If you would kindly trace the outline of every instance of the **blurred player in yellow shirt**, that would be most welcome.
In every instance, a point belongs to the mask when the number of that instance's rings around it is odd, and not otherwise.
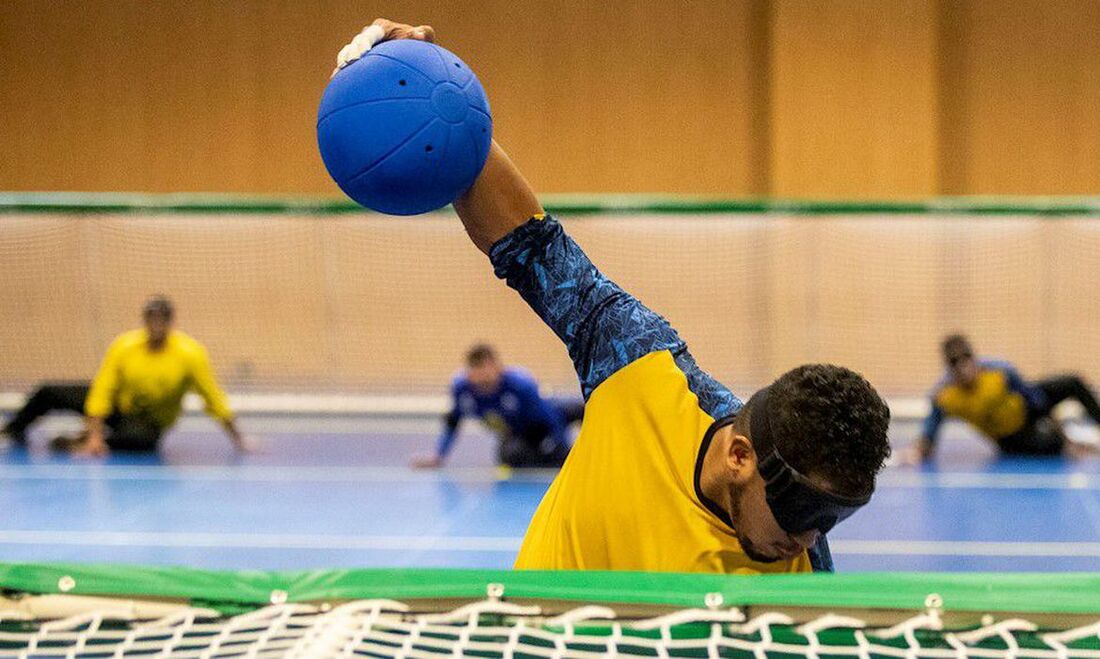
[[[144,328],[122,333],[112,343],[92,383],[47,384],[38,389],[2,430],[15,444],[25,444],[27,427],[40,417],[58,409],[85,414],[85,431],[75,438],[57,438],[52,444],[53,448],[91,456],[104,456],[111,450],[130,451],[155,451],[164,432],[173,425],[181,413],[183,396],[192,390],[205,400],[207,414],[219,421],[238,450],[247,450],[247,444],[237,427],[225,394],[217,384],[204,347],[197,340],[173,328],[174,308],[169,298],[158,296],[148,300],[143,309]]]
[[[929,413],[924,422],[921,436],[902,456],[906,463],[915,465],[930,460],[934,454],[940,428],[947,419],[956,418],[967,422],[1006,455],[1047,456],[1067,455],[1079,458],[1097,452],[1097,447],[1068,438],[1059,420],[1052,415],[1055,407],[1067,400],[1077,400],[1094,423],[1100,425],[1100,405],[1087,383],[1077,374],[1070,373],[1035,381],[1025,381],[1012,363],[1007,361],[977,357],[968,338],[960,334],[951,334],[942,341],[941,346],[946,372],[932,392]]]

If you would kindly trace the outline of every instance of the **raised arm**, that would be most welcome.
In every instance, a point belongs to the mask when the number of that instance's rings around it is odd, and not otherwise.
[[[543,210],[530,186],[499,145],[494,140],[482,172],[469,191],[453,203],[473,243],[484,253],[488,255],[493,244],[535,215],[542,214]],[[376,19],[339,52],[337,59],[337,70],[355,61],[379,42],[398,39],[411,39],[432,42],[436,33],[429,25],[414,26],[398,23],[385,19]]]
[[[565,344],[580,378],[582,391],[586,399],[601,382],[622,367],[650,353],[665,349],[671,352],[701,398],[707,398],[707,408],[720,415],[735,411],[740,404],[728,391],[700,370],[669,323],[605,277],[555,220],[545,215],[530,185],[498,144],[493,143],[484,168],[471,188],[453,203],[473,244],[490,258],[496,275],[508,282]],[[434,33],[428,26],[413,27],[379,19],[341,51],[337,67],[354,60],[376,42],[391,38],[433,39]]]
[[[488,255],[493,245],[531,218],[543,215],[543,210],[532,189],[518,169],[494,139],[483,170],[469,191],[454,202],[454,206],[470,238],[480,251]]]

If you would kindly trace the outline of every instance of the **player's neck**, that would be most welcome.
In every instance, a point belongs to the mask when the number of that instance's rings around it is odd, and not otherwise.
[[[728,471],[727,458],[730,448],[730,442],[735,430],[731,425],[726,425],[716,431],[703,458],[703,463],[699,478],[699,486],[704,496],[720,508],[728,513],[732,508],[732,495],[727,477]]]
[[[151,352],[156,353],[164,350],[168,341],[168,336],[166,334],[155,341],[153,337],[148,337],[146,343],[147,349]]]

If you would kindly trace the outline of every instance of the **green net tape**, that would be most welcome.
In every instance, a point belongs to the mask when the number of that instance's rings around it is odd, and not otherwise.
[[[714,213],[818,215],[918,215],[922,214],[955,215],[1100,216],[1100,197],[954,197],[904,201],[741,199],[695,196],[618,194],[551,194],[541,197],[548,212],[573,215],[600,214],[701,214]],[[222,214],[362,214],[368,212],[345,198],[321,197],[262,196],[198,193],[147,194],[141,193],[42,192],[0,192],[0,213],[137,213],[150,214],[173,213]]]
[[[330,570],[274,573],[115,566],[0,564],[0,587],[17,596],[0,609],[0,657],[261,656],[328,658],[359,656],[392,657],[474,656],[479,657],[596,657],[609,656],[807,658],[838,656],[958,659],[973,657],[1030,659],[1097,658],[1100,651],[1100,574],[883,574],[744,576],[585,572],[510,572],[467,570]],[[944,611],[1028,611],[1049,616],[1044,626],[1013,617],[984,615],[962,625],[946,626],[937,599],[927,597],[931,591],[942,597]],[[673,611],[654,616],[621,617],[598,603],[661,604]],[[833,610],[859,609],[865,612],[881,607],[904,612],[900,623],[876,624]],[[824,608],[801,622],[769,607]],[[407,603],[441,599],[442,613],[412,609]],[[547,613],[537,604],[543,600],[569,603],[562,614]],[[53,600],[52,613],[34,615],[37,600]],[[78,597],[50,598],[50,594],[115,596],[109,599]],[[470,602],[449,608],[451,599]],[[189,600],[185,607],[165,600]]]
[[[273,591],[284,592],[290,602],[376,598],[403,600],[422,598],[484,598],[487,583],[501,584],[508,597],[700,607],[707,593],[721,593],[725,606],[771,606],[903,609],[922,610],[928,594],[939,594],[948,610],[981,612],[1010,611],[1041,613],[1100,613],[1100,573],[1018,574],[958,573],[875,573],[736,576],[717,575],[611,572],[564,572],[413,569],[320,570],[293,572],[226,572],[173,567],[156,567],[10,563],[0,565],[0,588],[23,592],[142,596],[262,604],[270,602]]]

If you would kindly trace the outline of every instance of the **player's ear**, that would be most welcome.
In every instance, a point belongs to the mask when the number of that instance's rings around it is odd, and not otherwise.
[[[747,437],[734,431],[731,436],[726,458],[727,466],[732,476],[733,483],[741,485],[746,483],[756,475],[756,455],[751,442]]]

